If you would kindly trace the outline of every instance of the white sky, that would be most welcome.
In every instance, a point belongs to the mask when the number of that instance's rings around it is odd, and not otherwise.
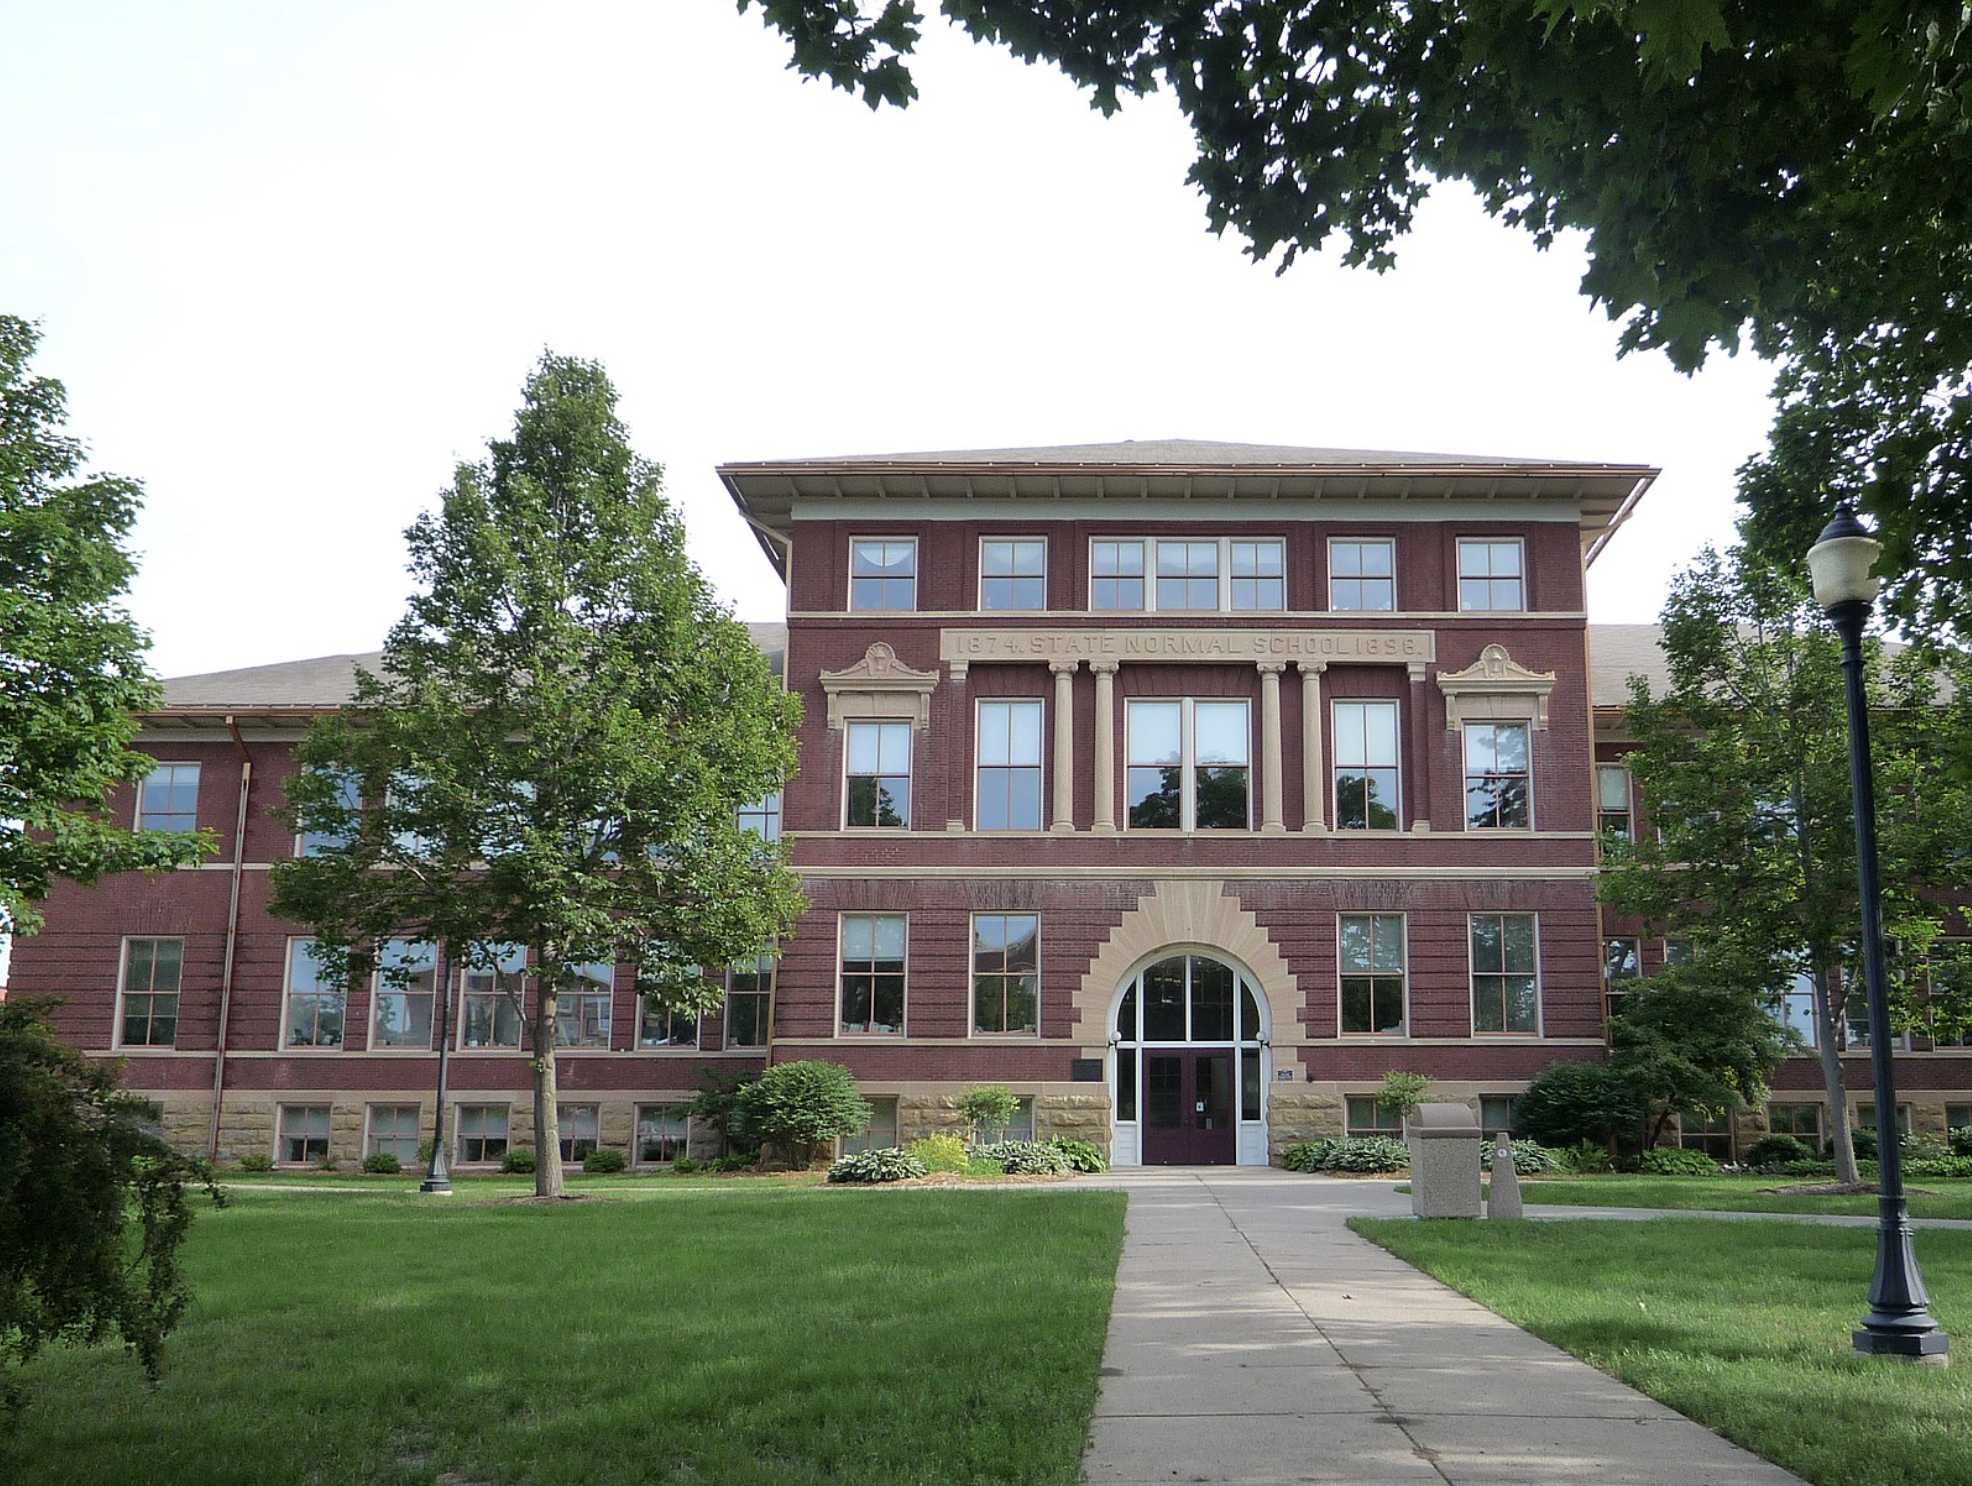
[[[1282,278],[1206,232],[1202,203],[1184,183],[1191,140],[1174,106],[1152,99],[1105,121],[1062,79],[930,25],[916,62],[920,101],[882,113],[786,71],[786,45],[727,0],[489,3],[66,0],[0,12],[0,309],[43,322],[38,370],[68,383],[71,424],[105,467],[146,484],[133,605],[165,676],[374,648],[404,605],[402,530],[511,418],[523,378],[544,347],[604,362],[639,450],[665,465],[697,559],[744,618],[778,618],[783,594],[712,473],[716,463],[778,457],[1176,437],[1652,463],[1666,473],[1591,574],[1592,619],[1653,620],[1668,576],[1704,542],[1730,539],[1734,468],[1764,442],[1770,373],[1746,356],[1685,379],[1657,355],[1615,360],[1616,329],[1578,295],[1580,244],[1542,254],[1446,188],[1385,277],[1306,258]]]

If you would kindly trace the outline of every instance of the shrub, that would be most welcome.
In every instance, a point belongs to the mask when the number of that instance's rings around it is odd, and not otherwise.
[[[257,1152],[244,1155],[238,1163],[239,1170],[248,1173],[260,1173],[271,1172],[274,1168],[273,1158],[265,1153]]]
[[[500,1158],[499,1169],[503,1174],[533,1174],[537,1167],[536,1153],[532,1147],[516,1146],[508,1149]]]
[[[829,1169],[826,1180],[832,1184],[861,1184],[884,1183],[923,1177],[927,1172],[923,1162],[906,1150],[890,1148],[856,1153],[839,1159]]]
[[[330,1155],[324,1155],[317,1163],[316,1169],[325,1172],[334,1172],[340,1170],[338,1161]]]
[[[1687,1176],[1716,1176],[1720,1174],[1719,1164],[1702,1151],[1676,1148],[1653,1148],[1642,1153],[1638,1169],[1645,1174]]]
[[[998,1163],[1007,1175],[1067,1175],[1072,1169],[1067,1155],[1057,1147],[1048,1143],[1013,1141],[1006,1141],[978,1147],[975,1153],[982,1158]]]
[[[1553,1151],[1531,1140],[1512,1140],[1510,1145],[1515,1173],[1524,1176],[1561,1173],[1571,1169],[1563,1153]],[[1480,1144],[1480,1157],[1483,1171],[1490,1172],[1495,1152],[1493,1141],[1485,1140]]]
[[[1003,1132],[1018,1112],[1019,1100],[1011,1091],[1001,1086],[976,1086],[967,1088],[957,1101],[956,1108],[969,1124],[975,1141],[983,1140],[988,1136]]]
[[[1773,1169],[1775,1174],[1796,1178],[1816,1178],[1833,1177],[1835,1170],[1834,1161],[1824,1158],[1813,1158],[1806,1160],[1786,1162]]]
[[[1853,1151],[1858,1161],[1876,1161],[1879,1152],[1877,1131],[1874,1126],[1857,1123],[1851,1126],[1851,1139]]]
[[[683,1176],[695,1174],[703,1169],[702,1164],[694,1159],[687,1156],[682,1156],[675,1159],[670,1165],[670,1173],[677,1176]]]
[[[391,1152],[380,1151],[372,1153],[364,1158],[361,1169],[367,1174],[388,1175],[396,1175],[402,1172],[402,1164],[398,1156]]]
[[[1814,1154],[1805,1143],[1790,1135],[1775,1133],[1762,1137],[1743,1153],[1744,1165],[1755,1168],[1779,1168],[1791,1163],[1813,1160]]]
[[[1582,1141],[1564,1151],[1562,1155],[1568,1169],[1578,1174],[1592,1174],[1608,1172],[1614,1170],[1614,1162],[1605,1144],[1592,1141]]]
[[[1005,1169],[999,1162],[982,1156],[974,1155],[968,1158],[965,1174],[974,1177],[987,1178],[1005,1175]]]
[[[1905,1140],[1902,1146],[1904,1175],[1912,1178],[1945,1179],[1972,1176],[1972,1157],[1954,1154],[1944,1139],[1932,1136],[1916,1136]]]
[[[813,1163],[823,1148],[838,1138],[857,1134],[868,1125],[872,1112],[859,1093],[853,1075],[843,1065],[818,1061],[796,1061],[769,1066],[760,1078],[738,1091],[734,1107],[748,1136],[770,1145],[793,1166],[803,1168]]]
[[[1390,1137],[1375,1136],[1355,1138],[1331,1138],[1298,1144],[1289,1148],[1283,1157],[1288,1169],[1306,1172],[1338,1171],[1372,1174],[1403,1172],[1409,1168],[1409,1152],[1404,1141]]]
[[[969,1158],[966,1143],[957,1136],[946,1134],[932,1134],[913,1141],[908,1152],[923,1164],[928,1172],[960,1173],[966,1170]]]
[[[706,1164],[710,1170],[720,1173],[731,1173],[752,1170],[757,1162],[753,1155],[734,1153],[716,1158]]]
[[[1074,1171],[1084,1173],[1103,1173],[1109,1171],[1109,1162],[1101,1148],[1090,1141],[1068,1136],[1053,1136],[1047,1143],[1062,1151]]]
[[[1634,1141],[1645,1117],[1645,1102],[1626,1075],[1603,1064],[1556,1063],[1535,1077],[1514,1103],[1515,1123],[1529,1138],[1552,1147],[1572,1147],[1587,1141],[1606,1146],[1613,1140]]]
[[[581,1167],[585,1174],[613,1174],[623,1172],[626,1168],[626,1159],[623,1151],[615,1148],[598,1147],[585,1154]]]
[[[1953,1154],[1963,1156],[1972,1156],[1972,1125],[1955,1127],[1948,1134],[1948,1147]]]

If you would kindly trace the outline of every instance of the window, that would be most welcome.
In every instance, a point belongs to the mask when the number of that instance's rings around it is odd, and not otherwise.
[[[1230,542],[1230,608],[1234,611],[1281,611],[1285,609],[1284,580],[1284,543],[1277,539],[1263,540],[1234,540]]]
[[[1818,1020],[1816,1012],[1814,976],[1809,969],[1796,969],[1792,974],[1778,1010],[1778,1020],[1797,1035],[1804,1047],[1812,1049],[1818,1047]]]
[[[1481,1095],[1479,1101],[1479,1120],[1482,1138],[1496,1140],[1502,1136],[1511,1136],[1515,1131],[1514,1116],[1516,1096],[1508,1095]]]
[[[1699,1110],[1680,1115],[1678,1142],[1681,1149],[1699,1151],[1722,1164],[1734,1159],[1731,1115],[1723,1111]]]
[[[841,986],[840,1031],[847,1033],[902,1033],[904,1022],[907,916],[846,914],[841,918]]]
[[[846,729],[846,824],[851,827],[909,828],[911,804],[912,724],[908,722],[850,721]]]
[[[753,960],[734,964],[727,972],[725,1024],[725,1047],[730,1048],[763,1048],[768,1045],[775,960],[770,953],[763,952]]]
[[[757,802],[741,806],[737,813],[737,824],[742,830],[751,829],[766,842],[779,841],[781,832],[782,791],[775,791]]]
[[[346,846],[351,838],[347,833],[334,830],[317,830],[304,827],[297,836],[296,855],[303,857],[313,857]],[[324,771],[330,775],[335,788],[337,803],[341,809],[354,813],[361,808],[361,788],[359,779],[352,773],[340,770]]]
[[[1038,915],[975,914],[972,920],[973,1031],[982,1034],[1036,1034],[1038,1026]]]
[[[865,1151],[894,1148],[898,1145],[898,1099],[893,1096],[866,1099],[871,1111],[870,1123],[858,1135],[844,1138],[842,1154],[851,1154]]]
[[[1695,944],[1690,938],[1666,938],[1663,942],[1663,955],[1665,969],[1673,969],[1693,964],[1695,957]]]
[[[1538,1032],[1538,984],[1536,962],[1536,919],[1532,914],[1473,914],[1469,922],[1474,1034],[1534,1034]]]
[[[1346,1096],[1346,1135],[1351,1138],[1379,1136],[1389,1138],[1401,1138],[1405,1128],[1401,1113],[1383,1108],[1375,1095]]]
[[[419,1160],[421,1109],[417,1104],[402,1105],[374,1105],[370,1107],[365,1155],[387,1154],[396,1156],[403,1165],[410,1167]]]
[[[976,828],[981,830],[1036,829],[1041,828],[1042,770],[1042,703],[1037,700],[983,700],[978,703],[977,782]]]
[[[1876,1127],[1876,1105],[1872,1102],[1859,1102],[1856,1106],[1856,1115],[1853,1128],[1875,1131]],[[1912,1133],[1912,1107],[1906,1103],[1900,1103],[1895,1106],[1896,1124],[1902,1138],[1909,1138]]]
[[[1597,765],[1597,829],[1605,835],[1627,841],[1633,838],[1633,825],[1631,809],[1631,782],[1628,770],[1620,765]]]
[[[689,1109],[683,1105],[644,1106],[637,1107],[635,1157],[637,1164],[666,1164],[689,1155]]]
[[[285,1047],[340,1048],[344,1042],[345,988],[327,982],[316,959],[313,939],[291,939],[287,945]]]
[[[1248,706],[1244,701],[1133,701],[1127,702],[1129,827],[1141,829],[1247,829],[1249,825],[1249,739]]]
[[[1972,1046],[1972,1030],[1965,1023],[1972,984],[1972,960],[1967,957],[1972,945],[1961,939],[1938,939],[1932,946],[1929,960],[1924,967],[1926,1016],[1934,1048],[1960,1048]]]
[[[174,1047],[182,976],[183,940],[175,938],[136,938],[125,940],[118,1044],[123,1047]]]
[[[599,1144],[599,1107],[592,1104],[561,1104],[556,1105],[560,1152],[563,1162],[578,1162],[595,1150]]]
[[[560,989],[556,1005],[557,1041],[561,1046],[607,1048],[610,1040],[614,979],[614,966],[607,963],[593,962],[575,967],[573,981]]]
[[[851,542],[851,581],[850,608],[854,611],[908,611],[916,608],[917,541],[911,538],[856,539]]]
[[[1612,937],[1604,940],[1602,975],[1606,1017],[1613,1016],[1630,986],[1641,974],[1640,949],[1639,940],[1633,937]]]
[[[436,948],[430,943],[392,939],[383,944],[376,975],[370,1047],[429,1049],[431,1045],[436,978]]]
[[[409,815],[415,820],[427,815],[430,807],[428,802],[429,782],[423,776],[406,771],[395,771],[386,791],[386,807]],[[412,825],[401,825],[392,831],[391,838],[396,852],[407,859],[425,856],[433,845],[432,839]]]
[[[1099,611],[1138,611],[1145,608],[1145,578],[1144,545],[1143,541],[1116,541],[1096,540],[1091,546],[1091,609]]]
[[[984,538],[981,543],[980,586],[980,608],[984,611],[1009,610],[1044,610],[1046,606],[1046,541],[1040,539]]]
[[[650,997],[641,997],[637,1047],[644,1050],[693,1049],[698,1048],[700,1018],[696,1013],[669,1009]]]
[[[1350,539],[1336,538],[1329,541],[1329,607],[1337,611],[1391,611],[1395,610],[1394,541],[1388,538]]]
[[[200,766],[194,763],[158,764],[139,784],[136,818],[137,830],[184,833],[197,830],[197,802]]]
[[[524,946],[509,944],[495,947],[496,964],[483,967],[469,965],[464,969],[460,1045],[465,1048],[520,1048],[522,1035],[522,991],[526,953]]]
[[[1520,611],[1525,609],[1524,548],[1520,539],[1458,539],[1459,610],[1464,611]]]
[[[1807,1145],[1811,1151],[1819,1153],[1823,1148],[1822,1119],[1822,1106],[1818,1104],[1771,1104],[1767,1107],[1770,1133],[1792,1136]]]
[[[1002,1131],[1001,1138],[1008,1141],[1031,1142],[1035,1139],[1035,1120],[1034,1099],[1031,1095],[1017,1098],[1015,1112]]]
[[[1333,704],[1335,817],[1337,829],[1397,829],[1399,825],[1398,715],[1395,701],[1337,701]]]
[[[1843,1007],[1844,1032],[1843,1045],[1846,1051],[1862,1051],[1870,1048],[1871,1038],[1868,1000],[1861,971],[1855,973]],[[1907,1030],[1893,1030],[1889,1046],[1900,1051],[1909,1051],[1911,1047],[1911,1033]]]
[[[1216,611],[1219,607],[1219,544],[1215,541],[1160,541],[1155,544],[1157,557],[1156,610],[1161,611]]]
[[[1464,725],[1465,787],[1468,829],[1525,829],[1531,825],[1531,803],[1528,728],[1526,723],[1468,723]]]
[[[328,1160],[330,1149],[331,1107],[325,1105],[283,1106],[279,1110],[278,1159],[284,1164],[319,1163]]]
[[[1406,1010],[1405,921],[1402,914],[1341,915],[1338,928],[1338,957],[1340,974],[1341,1030],[1344,1034],[1404,1034]]]
[[[457,1160],[462,1164],[481,1164],[498,1161],[509,1147],[509,1111],[506,1105],[467,1105],[458,1106],[458,1145]]]
[[[1947,1132],[1955,1131],[1972,1126],[1972,1104],[1947,1104],[1945,1108]]]

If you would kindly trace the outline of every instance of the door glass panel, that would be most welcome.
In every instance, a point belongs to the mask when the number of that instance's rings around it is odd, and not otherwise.
[[[1256,999],[1250,987],[1241,982],[1241,1015],[1240,1040],[1244,1042],[1257,1041],[1261,1034],[1262,1024]]]
[[[1125,991],[1120,1003],[1115,1024],[1116,1035],[1123,1041],[1132,1043],[1138,1040],[1136,1020],[1137,988],[1133,985]]]
[[[1182,1094],[1182,1059],[1178,1057],[1150,1055],[1145,1060],[1145,1124],[1152,1129],[1179,1129],[1183,1121]]]
[[[1145,1000],[1144,1035],[1146,1041],[1185,1041],[1185,959],[1180,955],[1159,963],[1144,972],[1143,983]]]
[[[1224,1130],[1230,1125],[1232,1117],[1230,1067],[1230,1054],[1197,1057],[1195,1072],[1195,1127],[1201,1130]]]
[[[1233,1041],[1233,1009],[1234,977],[1230,968],[1215,961],[1193,956],[1190,960],[1192,980],[1192,1041]]]
[[[1257,1047],[1242,1049],[1241,1108],[1241,1118],[1243,1122],[1257,1122],[1261,1117],[1261,1074],[1260,1051]]]
[[[1117,1118],[1121,1122],[1134,1121],[1137,1117],[1137,1054],[1135,1049],[1118,1053],[1116,1065]]]

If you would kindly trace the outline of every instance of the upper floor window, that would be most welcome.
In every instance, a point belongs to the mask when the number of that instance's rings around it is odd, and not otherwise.
[[[1280,538],[1238,538],[1162,539],[1095,539],[1091,545],[1090,609],[1100,611],[1201,612],[1279,611],[1285,608],[1284,576],[1285,544]]]
[[[841,919],[840,964],[840,1031],[858,1033],[902,1033],[905,1008],[907,915],[897,914],[844,914]]]
[[[972,921],[973,1031],[982,1034],[1035,1034],[1038,1024],[1038,915],[975,914]]]
[[[1524,543],[1518,538],[1494,539],[1460,538],[1458,544],[1459,610],[1464,611],[1520,611],[1526,608],[1525,591]]]
[[[1605,1016],[1613,1016],[1632,985],[1641,975],[1640,943],[1635,937],[1617,936],[1603,940],[1603,967],[1602,974],[1605,1003]]]
[[[857,611],[908,611],[916,608],[917,546],[915,538],[858,538],[851,542],[851,580],[850,609]]]
[[[284,1020],[284,1046],[339,1048],[344,1042],[345,988],[329,982],[315,956],[313,939],[299,938],[289,940],[285,980],[286,1010]]]
[[[182,974],[183,940],[175,938],[133,938],[125,941],[119,1035],[120,1047],[174,1047]]]
[[[651,997],[643,997],[641,1001],[637,1046],[641,1049],[650,1050],[671,1049],[695,1049],[699,1043],[699,1018],[695,1013],[670,1009]]]
[[[573,983],[562,987],[556,999],[557,1041],[562,1046],[608,1048],[610,1041],[614,980],[614,966],[608,963],[593,962],[575,967]]]
[[[350,836],[343,831],[327,829],[314,829],[304,825],[297,838],[296,855],[303,857],[317,856],[328,850],[341,848],[349,844]],[[361,807],[361,783],[355,774],[341,770],[327,771],[335,789],[338,806],[353,813]]]
[[[1334,538],[1329,541],[1329,607],[1337,611],[1393,611],[1396,607],[1394,568],[1394,540],[1389,538]]]
[[[1042,703],[1038,700],[981,700],[978,705],[976,829],[984,830],[1039,829],[1041,825],[1041,799]]]
[[[383,944],[374,990],[371,1047],[430,1049],[436,984],[436,948],[431,943],[394,939]]]
[[[1137,611],[1145,608],[1145,556],[1143,540],[1094,540],[1091,547],[1091,609],[1101,611]]]
[[[1337,701],[1333,704],[1335,817],[1337,829],[1397,829],[1399,825],[1398,717],[1396,701]]]
[[[912,724],[904,721],[851,721],[846,725],[846,825],[852,827],[888,827],[909,829],[911,804]]]
[[[980,608],[985,611],[1006,610],[1042,610],[1046,608],[1046,541],[1038,538],[989,538],[981,540],[980,589]]]
[[[1468,723],[1464,724],[1465,784],[1468,829],[1528,828],[1531,823],[1531,803],[1528,727],[1526,723]]]
[[[1536,1034],[1539,1026],[1539,1006],[1535,915],[1514,913],[1471,914],[1469,922],[1474,1034]]]
[[[522,1025],[521,991],[525,969],[526,949],[514,943],[495,946],[493,965],[483,966],[467,965],[462,972],[463,985],[460,1042],[464,1048],[517,1048],[521,1045]]]
[[[191,832],[197,829],[197,802],[200,766],[195,763],[164,763],[156,766],[139,784],[136,817],[136,829],[167,832]]]
[[[764,952],[750,960],[735,963],[728,969],[725,1020],[725,1044],[727,1048],[759,1048],[768,1045],[775,960],[771,953]]]
[[[739,828],[754,830],[764,841],[773,842],[781,837],[782,791],[774,791],[759,801],[741,806],[736,814]]]
[[[1630,840],[1633,834],[1630,779],[1629,771],[1621,765],[1597,765],[1597,826],[1599,831],[1620,840]]]
[[[1127,779],[1129,827],[1194,830],[1225,829],[1243,830],[1249,827],[1249,725],[1246,701],[1186,700],[1128,702],[1127,707],[1128,756]]]
[[[1284,543],[1277,539],[1234,540],[1229,543],[1230,561],[1230,608],[1235,611],[1280,611],[1285,609],[1284,576]]]

